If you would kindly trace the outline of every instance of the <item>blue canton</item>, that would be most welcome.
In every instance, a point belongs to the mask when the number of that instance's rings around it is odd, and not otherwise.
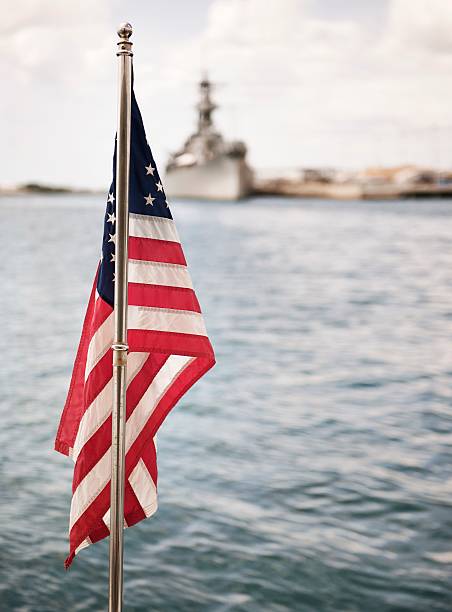
[[[150,148],[147,142],[142,118],[133,91],[132,94],[131,119],[130,168],[129,197],[129,212],[172,219],[159,174]],[[114,300],[114,289],[116,214],[116,144],[113,162],[113,180],[108,194],[104,225],[102,252],[97,284],[97,291],[102,298],[113,307]]]

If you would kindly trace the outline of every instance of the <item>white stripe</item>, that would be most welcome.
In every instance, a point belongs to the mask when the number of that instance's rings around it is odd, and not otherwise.
[[[144,512],[147,517],[154,513],[157,508],[157,492],[155,484],[143,460],[140,458],[136,466],[129,477],[129,482]]]
[[[110,530],[110,509],[108,509],[102,519],[107,528]],[[126,521],[124,517],[124,528],[127,528],[128,526]]]
[[[110,348],[113,342],[114,322],[114,312],[112,312],[97,330],[91,339],[88,350],[85,371],[85,382],[91,371]]]
[[[190,276],[187,267],[183,265],[130,259],[128,269],[128,280],[132,283],[139,283],[161,285],[188,288],[193,288]]]
[[[112,408],[113,386],[113,382],[111,378],[85,412],[81,418],[72,454],[72,457],[75,463],[82,448],[85,444],[106,420],[111,413]],[[132,352],[128,354],[127,365],[127,387],[132,381],[141,369],[148,357],[150,353],[136,352]]]
[[[162,397],[175,380],[195,358],[178,355],[170,355],[170,356],[156,375],[140,401],[135,408],[127,422],[126,431],[126,453],[141,432],[152,413]]]
[[[91,542],[90,538],[86,538],[76,549],[74,552],[75,552],[75,556],[76,555],[82,550],[87,547],[91,544]]]
[[[170,355],[151,383],[127,422],[126,429],[126,454],[140,433],[162,397],[168,389],[194,358],[176,355]],[[111,460],[111,446],[79,484],[72,497],[70,519],[70,529],[94,500],[110,480]]]
[[[153,502],[150,506],[142,508],[147,518],[153,515],[156,511],[158,507],[157,500],[157,496],[156,494]],[[82,550],[87,547],[92,543],[88,536],[82,543],[75,551],[75,555]],[[110,508],[105,514],[102,519],[107,528],[110,530]],[[128,528],[127,522],[124,517],[124,529]],[[152,484],[153,482],[151,477]]]
[[[180,242],[178,234],[173,220],[165,218],[147,215],[142,215],[134,213],[129,213],[129,235],[133,237],[138,237],[156,239],[176,242]]]
[[[73,495],[71,503],[70,522],[70,531],[74,524],[99,494],[108,482],[111,468],[111,446],[92,469],[79,484]]]
[[[129,306],[128,311],[128,329],[151,330],[169,332],[193,334],[206,336],[207,334],[203,318],[200,313],[190,311],[166,309],[153,307],[133,306]]]
[[[111,378],[85,412],[80,421],[78,430],[73,449],[72,456],[73,461],[76,462],[82,448],[87,441],[99,427],[105,419],[101,419],[105,413],[110,414],[112,406],[113,382]]]

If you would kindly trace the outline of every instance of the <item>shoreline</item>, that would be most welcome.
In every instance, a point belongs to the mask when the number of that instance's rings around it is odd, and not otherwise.
[[[260,182],[254,189],[253,195],[307,198],[314,198],[334,200],[397,200],[411,198],[433,198],[452,197],[452,184],[443,185],[424,183],[411,183],[402,185],[390,184],[382,184],[378,185],[354,183],[342,183],[306,182],[292,181],[285,179],[274,179]]]
[[[401,185],[393,184],[380,184],[320,182],[312,181],[308,182],[296,181],[288,179],[270,179],[260,181],[255,184],[248,196],[237,201],[243,201],[251,197],[260,196],[264,197],[273,196],[288,198],[324,199],[341,201],[346,200],[395,200],[419,198],[427,199],[452,197],[452,184],[409,183]],[[79,195],[103,195],[105,191],[94,189],[75,189],[60,187],[37,186],[37,187],[0,188],[0,197],[32,196],[39,195],[59,196],[66,195],[70,196]]]

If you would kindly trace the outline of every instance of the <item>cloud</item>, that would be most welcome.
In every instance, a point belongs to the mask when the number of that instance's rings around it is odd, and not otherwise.
[[[303,160],[301,153],[307,129],[317,131],[331,115],[331,89],[337,87],[348,74],[350,65],[361,49],[363,42],[359,24],[352,21],[327,21],[312,17],[309,13],[309,3],[292,0],[268,0],[264,6],[260,0],[217,0],[211,5],[204,33],[187,41],[173,45],[162,62],[160,74],[156,74],[156,82],[175,99],[182,100],[188,96],[193,101],[195,93],[194,85],[206,68],[212,79],[220,84],[216,95],[220,106],[218,116],[219,124],[233,136],[241,136],[250,144],[253,161],[259,165],[295,165]],[[171,137],[171,146],[177,145]]]
[[[62,81],[68,85],[86,76],[85,71],[92,71],[105,49],[105,43],[111,35],[107,30],[108,4],[107,0],[99,0],[95,3],[84,0],[74,3],[58,3],[47,0],[25,0],[20,3],[16,3],[13,10],[2,11],[2,21],[0,39],[0,50],[1,56],[0,69],[3,75],[7,74],[20,82],[34,84],[43,80],[51,79],[54,84]]]
[[[451,122],[449,98],[452,91],[452,45],[449,33],[452,27],[452,4],[447,8],[442,0],[431,0],[427,12],[424,0],[391,0],[384,21],[373,28],[365,21],[350,18],[321,18],[312,11],[312,2],[292,0],[269,0],[264,4],[259,0],[215,0],[211,5],[205,30],[200,36],[173,46],[163,65],[162,82],[167,74],[174,83],[193,83],[203,68],[208,68],[214,80],[228,84],[224,92],[220,87],[223,105],[236,108],[242,134],[251,144],[253,160],[259,165],[294,165],[298,163],[319,163],[357,165],[364,163],[397,163],[409,159],[423,163],[438,163],[438,125],[450,131]],[[440,162],[452,163],[444,138]],[[229,130],[232,122],[221,118],[221,109],[218,117]]]
[[[359,10],[334,11],[327,0],[256,0],[212,0],[204,16],[204,2],[194,5],[179,1],[170,18],[164,10],[157,14],[144,3],[131,3],[129,15],[136,27],[135,44],[136,90],[156,156],[162,166],[169,152],[179,147],[195,123],[196,84],[206,68],[217,86],[215,96],[220,108],[215,115],[220,129],[230,138],[242,138],[249,144],[251,159],[256,166],[338,165],[351,166],[408,161],[452,165],[450,97],[452,93],[452,5],[441,0],[422,0],[389,0],[376,12],[373,2],[361,1]],[[0,119],[7,148],[1,156],[1,180],[42,179],[100,186],[110,170],[111,138],[115,127],[116,101],[115,24],[119,6],[106,0],[57,3],[47,0],[24,0],[3,11],[0,40],[0,78],[8,84],[7,95],[0,98]],[[183,25],[195,10],[199,20],[191,19],[189,29]]]
[[[404,51],[404,55],[412,51],[417,55],[434,56],[438,59],[443,55],[450,61],[452,57],[452,40],[450,34],[452,26],[452,4],[439,0],[429,0],[428,6],[424,0],[393,0],[390,6],[385,42],[389,45]]]

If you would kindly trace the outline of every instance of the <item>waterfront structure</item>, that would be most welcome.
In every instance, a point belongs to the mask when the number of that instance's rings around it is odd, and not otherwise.
[[[217,107],[211,97],[211,82],[205,77],[200,83],[200,100],[197,105],[198,117],[197,130],[186,141],[182,149],[172,154],[167,165],[165,183],[166,191],[170,197],[229,200],[237,200],[247,196],[251,192],[253,179],[251,170],[246,161],[247,147],[242,141],[226,141],[220,133],[216,131],[212,119],[212,113]]]

